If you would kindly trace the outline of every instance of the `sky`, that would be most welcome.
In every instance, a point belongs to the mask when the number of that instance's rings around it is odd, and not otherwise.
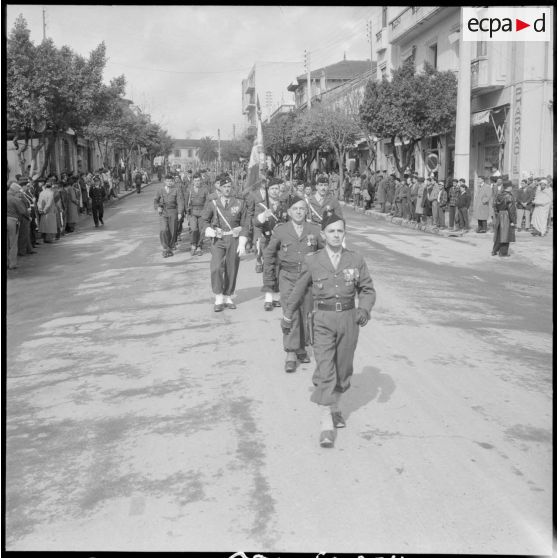
[[[256,85],[264,118],[267,110],[265,98],[267,90],[272,92],[272,111],[282,102],[293,103],[293,96],[285,87],[304,71],[304,50],[310,51],[310,69],[314,70],[342,60],[370,60],[370,45],[367,38],[367,21],[374,23],[378,8],[373,6],[152,6],[114,5],[110,6],[46,5],[12,5],[6,6],[6,31],[8,35],[19,13],[26,19],[33,43],[41,43],[43,36],[43,10],[45,11],[46,35],[59,47],[66,45],[85,57],[102,42],[106,44],[108,61],[102,78],[108,84],[111,78],[124,74],[127,82],[126,97],[146,111],[174,138],[217,137],[219,128],[222,139],[233,139],[233,124],[238,138],[247,125],[242,112],[241,83],[256,63]]]

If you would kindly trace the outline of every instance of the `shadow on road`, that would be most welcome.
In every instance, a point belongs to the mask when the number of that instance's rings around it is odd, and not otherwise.
[[[257,299],[261,297],[263,298],[263,294],[261,290],[261,286],[256,286],[258,287],[254,287],[239,289],[236,292],[235,303],[242,303],[250,300]]]
[[[351,388],[343,399],[343,408],[346,414],[349,415],[370,402],[377,399],[377,403],[384,403],[388,401],[396,388],[396,384],[390,375],[381,373],[380,369],[370,366],[365,366],[362,370],[360,374],[353,374],[351,381]]]

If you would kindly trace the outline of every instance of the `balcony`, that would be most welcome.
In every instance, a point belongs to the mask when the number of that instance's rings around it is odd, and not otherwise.
[[[410,6],[405,9],[394,19],[389,23],[390,37],[392,44],[403,40],[407,41],[413,38],[446,17],[451,9],[459,10],[459,8],[450,8],[434,6]]]
[[[472,61],[471,66],[471,91],[476,94],[484,94],[504,87],[506,82],[506,76],[501,74],[497,69],[495,64],[491,62],[489,58],[485,57],[481,57]]]
[[[374,45],[374,47],[377,53],[382,52],[386,50],[388,45],[388,28],[384,28],[376,34],[376,39]]]

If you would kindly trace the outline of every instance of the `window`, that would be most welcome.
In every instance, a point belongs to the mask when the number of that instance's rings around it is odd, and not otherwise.
[[[176,150],[174,150],[174,157],[179,158],[180,158],[181,154],[180,155],[180,150],[178,149]]]
[[[477,58],[480,57],[487,56],[487,42],[485,41],[478,41],[477,44],[477,55],[476,53]]]
[[[387,27],[387,10],[388,8],[384,6],[383,8],[382,6],[382,28]]]
[[[438,54],[437,43],[432,44],[434,45],[430,45],[428,55],[429,53],[429,63],[435,68],[433,69],[437,69],[437,56]]]
[[[382,79],[387,78],[387,70],[386,65],[385,65],[380,68],[381,76]]]
[[[193,156],[193,151],[192,149],[188,149],[188,158],[192,158]]]

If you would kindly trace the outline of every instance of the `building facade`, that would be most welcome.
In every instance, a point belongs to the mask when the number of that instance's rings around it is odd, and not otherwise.
[[[459,61],[460,49],[471,48],[471,110],[469,164],[469,180],[491,173],[492,166],[515,182],[528,175],[545,175],[553,172],[553,103],[552,40],[548,42],[463,42],[461,38],[461,9],[457,7],[416,7],[391,6],[377,7],[373,22],[373,50],[377,65],[377,77],[389,79],[394,69],[398,68],[412,55],[419,72],[427,61],[440,71],[451,70],[459,77]],[[425,175],[430,169],[425,162],[429,154],[434,153],[438,160],[437,174],[443,178],[454,175],[455,134],[451,133],[424,139],[416,149],[413,164],[414,170]],[[377,169],[395,170],[395,163],[384,140],[378,152]]]

